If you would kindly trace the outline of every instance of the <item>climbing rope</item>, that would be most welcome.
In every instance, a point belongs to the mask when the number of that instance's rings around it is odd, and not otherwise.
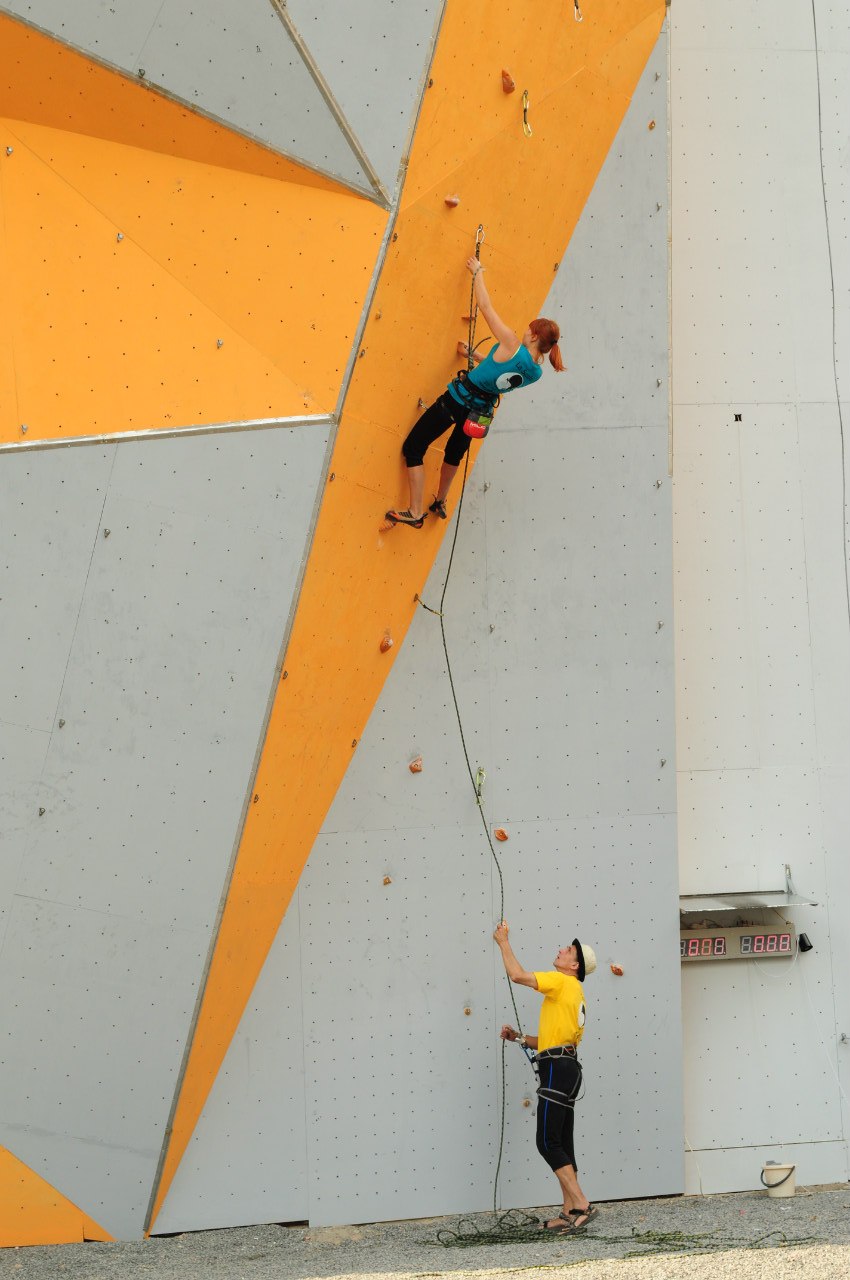
[[[497,871],[500,895],[499,920],[504,919],[505,890],[502,868],[493,843],[483,804],[482,790],[485,775],[483,769],[478,769],[474,774],[466,741],[452,669],[445,628],[444,605],[451,574],[459,530],[469,466],[469,451],[467,450],[448,564],[438,609],[431,608],[417,593],[414,600],[426,610],[439,618],[442,641],[450,687],[466,766],[490,852]],[[506,1086],[505,1053],[506,1041],[501,1041],[501,1096],[499,1145],[493,1192],[493,1211],[497,1216],[497,1232],[500,1220],[498,1214],[498,1184],[503,1156],[506,1113]],[[473,277],[469,316],[468,361],[472,369],[477,309],[475,302]],[[523,1034],[521,1021],[512,986],[506,974],[510,997],[519,1033]],[[483,225],[479,225],[476,236],[475,255],[480,262],[480,250],[485,234]],[[526,1056],[532,1061],[530,1052],[526,1050]]]
[[[732,1249],[757,1250],[795,1247],[820,1242],[822,1238],[813,1236],[787,1237],[783,1231],[775,1230],[750,1241],[740,1237],[702,1233],[648,1231],[640,1232],[633,1228],[628,1235],[603,1235],[596,1231],[586,1238],[597,1244],[637,1246],[622,1253],[623,1259],[672,1254],[709,1254]],[[446,1248],[467,1248],[508,1243],[538,1243],[545,1239],[553,1239],[563,1243],[566,1238],[585,1237],[585,1227],[569,1233],[542,1230],[539,1218],[524,1211],[512,1210],[502,1215],[494,1228],[481,1227],[473,1217],[460,1218],[455,1229],[445,1228],[437,1232],[436,1240]]]

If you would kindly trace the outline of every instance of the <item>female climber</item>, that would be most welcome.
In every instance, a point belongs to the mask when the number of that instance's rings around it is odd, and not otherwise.
[[[470,443],[471,434],[463,429],[470,415],[491,416],[500,396],[539,380],[546,354],[554,370],[561,372],[564,368],[558,344],[560,333],[558,325],[550,319],[539,318],[532,321],[521,338],[495,312],[482,277],[484,269],[477,257],[471,256],[466,265],[473,277],[475,301],[496,342],[485,358],[469,352],[467,343],[458,342],[458,353],[470,357],[476,367],[455,377],[446,390],[422,415],[405,439],[402,450],[406,462],[410,494],[409,507],[405,510],[389,510],[385,518],[392,523],[421,528],[424,522],[424,456],[428,447],[453,426],[451,434],[446,444],[437,493],[428,510],[443,520],[447,518],[446,499],[453,479]],[[475,435],[487,434],[472,428]]]

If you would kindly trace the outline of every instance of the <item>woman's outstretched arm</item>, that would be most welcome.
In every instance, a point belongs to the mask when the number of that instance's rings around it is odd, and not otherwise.
[[[521,342],[514,331],[501,320],[492,303],[482,277],[483,268],[477,258],[471,256],[467,262],[467,267],[473,276],[475,299],[482,314],[499,346],[496,356],[497,361],[509,359],[516,351]]]

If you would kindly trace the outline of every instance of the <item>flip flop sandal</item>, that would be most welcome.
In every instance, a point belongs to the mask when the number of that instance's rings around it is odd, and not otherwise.
[[[545,1232],[552,1234],[566,1234],[574,1232],[576,1228],[570,1215],[561,1211],[557,1216],[562,1222],[557,1221],[551,1226],[547,1220],[541,1221],[541,1229]]]
[[[429,511],[445,521],[447,518],[447,512],[445,504],[445,500],[440,500],[436,497],[434,501],[430,506]]]
[[[591,1204],[589,1204],[586,1210],[573,1209],[568,1212],[573,1224],[572,1230],[577,1231],[584,1230],[591,1220],[597,1216],[599,1212],[598,1208]],[[585,1219],[580,1224],[577,1220],[581,1218]]]
[[[419,529],[423,527],[424,521],[424,515],[417,518],[413,517],[410,509],[402,511],[397,511],[391,510],[386,512],[385,518],[393,524],[403,524],[413,528]]]

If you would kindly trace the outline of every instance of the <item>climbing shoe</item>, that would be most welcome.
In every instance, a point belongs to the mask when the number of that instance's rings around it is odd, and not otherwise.
[[[447,519],[447,512],[445,504],[445,500],[441,500],[436,497],[434,501],[429,507],[429,511],[443,520]]]
[[[422,528],[424,521],[424,515],[417,518],[413,516],[411,510],[407,509],[402,511],[391,510],[386,512],[385,518],[393,524],[403,524],[418,529]]]

